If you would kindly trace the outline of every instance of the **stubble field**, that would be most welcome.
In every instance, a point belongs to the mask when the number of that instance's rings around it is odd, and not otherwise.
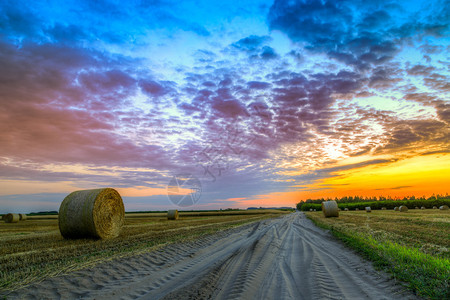
[[[434,209],[421,210],[417,209],[411,209],[407,212],[398,212],[391,210],[373,210],[370,214],[363,211],[341,211],[338,218],[324,218],[322,212],[308,212],[307,215],[316,225],[329,230],[337,237],[375,263],[375,265],[389,272],[396,278],[408,283],[409,287],[418,294],[425,297],[435,299],[450,299],[450,211]]]
[[[247,223],[282,215],[288,212],[277,210],[253,210],[251,211],[208,212],[180,212],[180,220],[168,221],[166,213],[140,213],[126,214],[124,227],[119,237],[111,240],[96,240],[88,239],[66,240],[61,237],[58,227],[58,220],[56,215],[40,216],[30,216],[28,220],[17,223],[8,223],[0,222],[0,291],[14,290],[23,286],[46,278],[92,266],[105,261],[151,251],[164,245],[174,242],[187,241],[208,234]]]

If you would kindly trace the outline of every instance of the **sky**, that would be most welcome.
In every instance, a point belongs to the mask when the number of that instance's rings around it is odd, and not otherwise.
[[[129,1],[3,1],[0,6],[0,213],[57,210],[65,196],[76,190],[109,187],[117,189],[123,198],[126,210],[204,209],[295,206],[302,199],[348,196],[428,196],[450,192],[450,30],[450,6],[448,1],[364,1],[360,0],[318,1],[173,1],[169,0]]]

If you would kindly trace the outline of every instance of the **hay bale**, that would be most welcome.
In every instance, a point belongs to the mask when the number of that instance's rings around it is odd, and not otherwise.
[[[314,209],[310,208],[310,212],[314,211],[312,210]]]
[[[423,206],[420,208],[423,210],[427,209]]]
[[[365,207],[365,211],[368,213],[372,212],[371,211],[371,207]]]
[[[437,209],[437,207],[435,206],[433,206],[433,209]]]
[[[349,211],[349,209],[347,208],[343,209],[346,211]]]
[[[115,190],[111,188],[105,188],[101,189],[97,189],[76,191],[66,196],[60,206],[58,219],[59,221],[59,227],[61,234],[64,238],[97,238],[104,239],[117,237],[120,233],[124,222],[125,213],[122,199],[119,193]]]
[[[399,207],[399,211],[402,212],[407,212],[408,211],[408,207],[407,206],[403,206],[403,205]]]
[[[420,208],[416,206],[415,209],[419,209]]]
[[[24,221],[28,219],[27,218],[26,214],[19,214],[20,220],[20,221]]]
[[[355,211],[359,211],[359,208],[355,208]]]
[[[386,210],[386,207],[382,207],[381,210]]]
[[[20,218],[19,214],[8,213],[10,214],[6,214],[4,219],[5,223],[17,223],[20,219]]]
[[[178,210],[168,210],[167,216],[168,220],[176,220],[180,217],[179,216]]]
[[[394,211],[399,211],[399,207],[394,207]]]
[[[315,209],[312,211],[316,212],[318,210]]]
[[[444,206],[440,206],[439,209],[442,210],[449,210],[449,207],[446,205],[442,205]]]
[[[328,201],[322,202],[322,211],[325,217],[339,217],[339,215],[338,206],[336,201],[332,200],[333,201]]]

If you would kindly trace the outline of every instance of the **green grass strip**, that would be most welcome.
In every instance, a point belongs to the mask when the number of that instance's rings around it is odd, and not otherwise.
[[[317,220],[311,219],[317,226],[330,230],[334,236],[345,242],[348,246],[354,249],[368,259],[374,262],[374,266],[391,273],[394,277],[407,283],[409,288],[419,295],[431,299],[450,299],[450,260],[436,257],[421,252],[417,249],[407,247],[388,241],[379,241],[369,235],[362,235],[355,232],[347,231],[341,229],[334,226],[329,226]]]

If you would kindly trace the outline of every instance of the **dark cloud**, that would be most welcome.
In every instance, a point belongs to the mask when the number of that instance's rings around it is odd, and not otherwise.
[[[271,40],[272,39],[268,36],[259,36],[251,35],[236,42],[232,44],[232,46],[238,49],[252,52],[258,49],[263,45]]]

